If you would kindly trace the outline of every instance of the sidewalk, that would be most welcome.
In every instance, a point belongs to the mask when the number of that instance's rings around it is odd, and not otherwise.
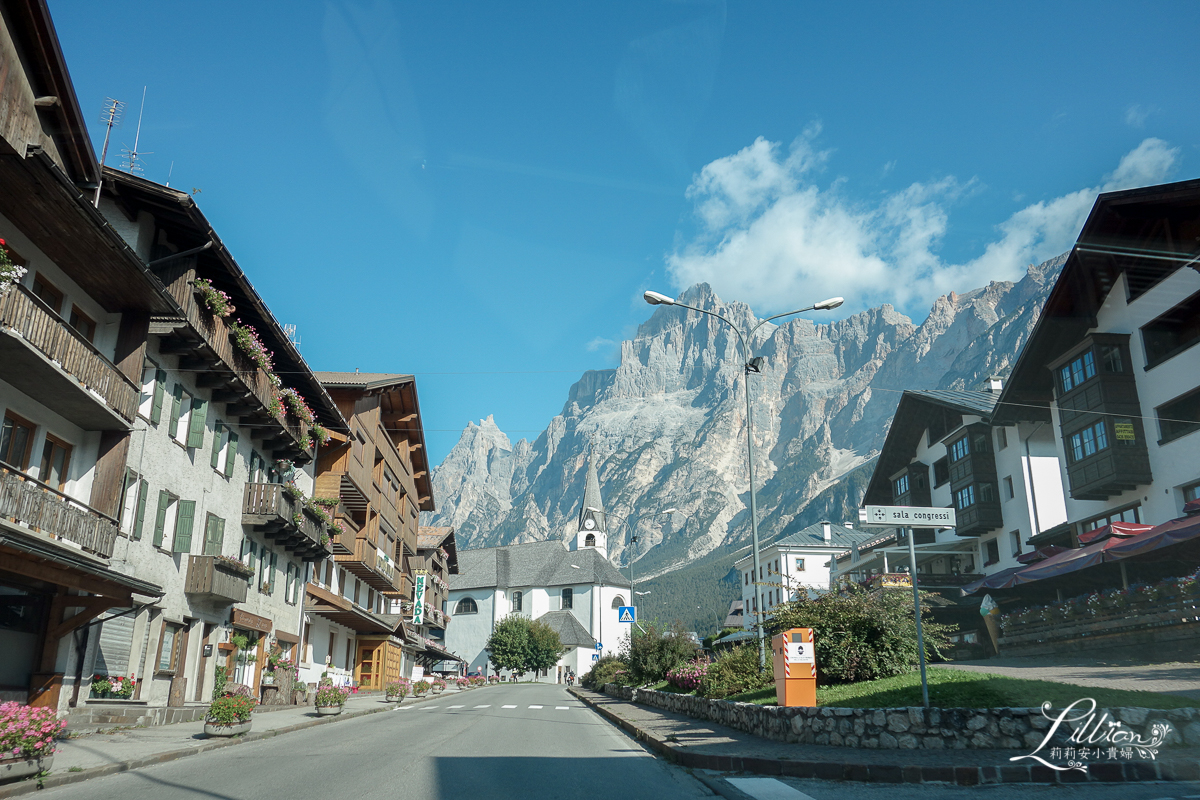
[[[1055,657],[998,657],[984,660],[941,663],[939,667],[994,674],[1014,678],[1043,680],[1102,688],[1158,692],[1200,699],[1200,664],[1193,662],[1147,663],[1125,658],[1100,659],[1093,656],[1073,658]]]
[[[120,729],[109,733],[94,733],[58,742],[51,772],[42,782],[45,789],[164,762],[223,747],[233,746],[319,725],[335,724],[346,720],[422,703],[457,693],[456,689],[448,689],[444,695],[430,694],[423,698],[405,698],[400,704],[387,702],[382,694],[350,695],[341,714],[329,717],[318,717],[312,705],[292,706],[277,710],[254,714],[252,731],[245,735],[229,738],[207,738],[203,732],[203,721],[139,728]],[[0,800],[29,793],[38,790],[38,781],[31,779],[0,786]]]
[[[1057,772],[1026,760],[1012,763],[1009,758],[1026,753],[1012,750],[880,750],[782,743],[765,739],[718,724],[618,700],[597,692],[572,687],[569,691],[656,753],[688,768],[834,780],[898,783],[946,782],[965,786],[998,783],[1059,783],[1176,780],[1200,781],[1200,748],[1173,748],[1160,752],[1158,761],[1096,762],[1087,773]]]

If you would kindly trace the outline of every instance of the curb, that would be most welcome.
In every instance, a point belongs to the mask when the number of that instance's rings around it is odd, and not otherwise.
[[[992,784],[1069,784],[1105,782],[1200,781],[1200,762],[1187,760],[1103,763],[1092,765],[1087,773],[1056,771],[1044,766],[1009,764],[989,766],[885,764],[853,763],[842,761],[813,761],[696,753],[648,732],[569,687],[570,693],[654,752],[683,767],[724,772],[748,772],[762,775],[878,783],[947,783],[965,786]]]
[[[259,732],[253,732],[227,739],[207,740],[198,745],[166,751],[148,756],[86,769],[76,772],[53,773],[39,782],[36,778],[30,778],[0,787],[0,800],[24,795],[43,789],[49,789],[82,782],[88,780],[164,763],[218,749],[258,741],[293,732],[374,714],[398,710],[401,706],[397,704],[392,706],[348,712],[333,716],[310,719],[287,726]],[[409,706],[444,696],[443,693],[414,699]]]

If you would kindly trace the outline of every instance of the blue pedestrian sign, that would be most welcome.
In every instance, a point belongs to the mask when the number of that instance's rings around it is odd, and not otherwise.
[[[636,608],[632,606],[620,606],[618,609],[618,621],[621,623],[636,623]]]
[[[591,659],[593,661],[598,661],[600,656],[598,655],[600,654],[592,654]]]
[[[603,644],[600,642],[596,642],[595,647],[596,651],[602,651],[603,649]]]

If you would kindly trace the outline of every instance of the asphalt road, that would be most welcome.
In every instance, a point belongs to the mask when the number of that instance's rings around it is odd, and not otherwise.
[[[39,800],[390,800],[587,799],[600,798],[674,800],[720,795],[731,800],[949,800],[971,794],[998,800],[1148,800],[1200,797],[1197,784],[1128,784],[1069,786],[996,785],[968,789],[946,785],[858,784],[699,772],[695,775],[656,758],[559,687],[529,684],[447,694],[425,703],[210,752],[148,768],[36,793]]]

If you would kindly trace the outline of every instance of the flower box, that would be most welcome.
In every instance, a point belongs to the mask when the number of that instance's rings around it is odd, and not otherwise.
[[[52,755],[38,758],[27,758],[23,756],[0,758],[0,784],[19,780],[36,775],[43,771],[47,771],[51,769],[54,759]]]
[[[240,735],[251,731],[252,720],[247,720],[243,722],[227,725],[205,721],[203,730],[206,736],[215,737],[230,737]]]
[[[316,706],[316,709],[318,716],[332,716],[340,714],[344,708],[341,704],[336,706]]]

